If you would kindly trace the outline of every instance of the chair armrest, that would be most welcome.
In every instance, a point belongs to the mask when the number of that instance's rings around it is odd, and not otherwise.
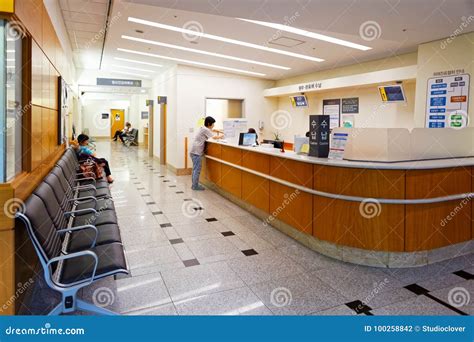
[[[88,181],[92,180],[95,186],[96,182],[96,179],[93,177],[76,177],[75,179],[77,183],[84,181]],[[91,172],[87,172],[87,174],[89,173]]]
[[[97,211],[93,208],[83,208],[85,209],[81,209],[72,211],[68,211],[64,213],[65,218],[66,217],[69,217],[74,215],[75,217],[75,214],[81,214],[77,216],[81,216],[83,214],[90,213],[97,214]]]
[[[88,248],[94,248],[96,244],[98,236],[98,230],[96,226],[92,225],[88,224],[90,225],[85,225],[67,228],[65,228],[57,230],[58,233],[61,234],[69,232],[80,231],[78,230],[93,229],[95,232],[95,236],[93,241],[92,242],[90,247]]]
[[[98,264],[98,259],[97,255],[93,252],[89,250],[77,252],[72,253],[63,255],[56,257],[50,259],[47,264],[45,268],[49,270],[49,276],[52,282],[57,285],[62,287],[66,287],[70,284],[64,284],[55,282],[52,278],[52,273],[50,268],[53,263],[55,263],[66,260],[80,257],[85,256],[89,256],[93,258],[94,258],[95,263],[93,271],[91,277],[88,278],[83,280],[82,282],[86,281],[90,284],[92,283],[95,277],[96,272]]]
[[[93,201],[97,204],[97,199],[95,197],[91,196],[83,196],[85,197],[80,197],[67,200],[69,201],[67,202],[84,203],[85,203],[92,200]]]
[[[97,190],[94,186],[90,185],[79,185],[81,186],[77,186],[73,187],[73,190],[92,190],[94,191],[94,195],[96,194]]]

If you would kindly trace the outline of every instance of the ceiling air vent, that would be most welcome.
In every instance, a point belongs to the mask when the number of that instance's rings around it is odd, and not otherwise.
[[[294,47],[302,44],[306,42],[304,41],[288,37],[283,36],[269,41],[269,44],[272,44],[285,47]]]

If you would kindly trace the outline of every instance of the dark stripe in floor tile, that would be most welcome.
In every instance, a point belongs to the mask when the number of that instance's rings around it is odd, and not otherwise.
[[[145,197],[150,196],[150,194],[143,194],[140,196]]]
[[[164,228],[168,227],[172,227],[172,224],[170,223],[162,223],[164,224],[160,224],[160,227]]]
[[[185,192],[181,191],[177,191],[176,194],[182,194]]]
[[[220,233],[225,237],[230,236],[234,236],[235,234],[231,231],[228,231]]]
[[[206,218],[206,221],[209,222],[213,222],[218,221],[216,218],[212,217],[213,218]]]
[[[171,239],[168,241],[172,244],[177,244],[182,243],[184,242],[182,238],[179,238],[175,239]]]
[[[200,265],[199,261],[196,259],[192,259],[188,260],[184,260],[183,263],[186,266],[184,267],[189,267],[193,266]]]
[[[169,188],[175,188],[177,186],[175,185],[170,185]]]
[[[156,204],[156,202],[152,201],[150,202],[146,202],[147,206],[148,205]]]
[[[160,177],[159,175],[159,178],[163,178],[165,177],[161,175]]]
[[[137,185],[142,184],[139,182],[135,182],[132,184]]]
[[[410,284],[412,285],[405,286],[405,288],[414,293],[418,295],[423,295],[450,309],[451,310],[461,315],[465,315],[467,316],[468,314],[462,311],[448,303],[445,302],[429,293],[429,290],[426,289],[416,284]]]
[[[160,215],[164,213],[161,211],[155,211],[151,213],[153,214],[151,215]]]
[[[163,180],[163,182],[171,182],[168,180]]]
[[[256,255],[259,253],[253,249],[249,249],[247,250],[242,250],[241,252],[246,256],[251,256]]]
[[[138,188],[137,186],[137,190],[145,190],[145,188],[144,187],[140,187]]]
[[[365,313],[367,313],[373,309],[368,306],[361,301],[359,300],[354,300],[356,301],[349,302],[345,304],[348,307],[354,311],[358,314]]]
[[[466,280],[472,280],[474,279],[474,275],[466,271],[462,270],[458,271],[452,273]]]
[[[200,207],[194,207],[193,209],[196,211],[204,210],[204,208]]]
[[[185,197],[184,201],[192,201],[192,199],[186,198]]]

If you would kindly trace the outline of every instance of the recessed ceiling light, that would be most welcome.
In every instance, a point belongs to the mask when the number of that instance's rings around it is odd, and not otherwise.
[[[123,71],[115,70],[110,71],[113,73],[115,73],[127,75],[136,76],[144,78],[149,78],[149,76],[147,75],[140,74],[127,72]]]
[[[325,35],[312,32],[292,27],[288,25],[259,21],[240,18],[236,18],[236,19],[247,22],[252,23],[263,26],[274,28],[278,30],[292,33],[324,41],[356,49],[366,51],[373,48],[366,46],[362,45],[339,39]]]
[[[123,40],[124,39],[160,46],[191,52],[207,55],[228,59],[259,65],[285,70],[289,70],[291,68],[278,65],[266,63],[248,59],[241,58],[233,56],[216,53],[186,47],[170,44],[139,38],[122,35]]]
[[[282,50],[271,48],[264,46],[246,42],[205,33],[173,26],[150,21],[132,17],[128,17],[128,21],[159,28],[177,32],[185,33],[191,36],[195,36],[228,43],[257,49],[280,54],[302,59],[309,60],[317,62],[322,62],[325,60],[320,58],[304,55]]]
[[[121,61],[129,62],[146,65],[159,67],[163,67],[161,66],[163,65],[154,63],[141,61],[130,59],[118,57],[114,57],[114,59]]]
[[[230,71],[241,73],[249,74],[259,76],[265,76],[265,74],[261,73],[253,72],[239,69],[221,66],[205,63],[188,60],[177,58],[165,56],[149,53],[132,50],[120,48],[117,48],[118,51],[126,52],[136,54],[153,57],[158,58],[165,59],[191,64],[207,67],[215,68]]]
[[[14,50],[6,50],[7,53],[13,53],[16,51]]]
[[[150,72],[152,73],[155,71],[151,70],[138,68],[126,66],[119,65],[113,64],[115,65],[111,65],[116,68],[121,68],[133,70],[146,72]]]

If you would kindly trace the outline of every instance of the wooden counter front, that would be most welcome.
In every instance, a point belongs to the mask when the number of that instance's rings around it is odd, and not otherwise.
[[[473,222],[474,210],[471,200],[467,199],[442,201],[438,203],[410,203],[406,200],[419,200],[474,193],[474,171],[472,166],[465,166],[425,170],[421,169],[391,169],[381,164],[381,169],[323,165],[258,152],[211,142],[207,150],[206,167],[206,180],[249,205],[269,214],[269,218],[278,220],[299,231],[337,246],[343,246],[370,251],[391,252],[411,252],[428,251],[473,239],[474,229]]]

